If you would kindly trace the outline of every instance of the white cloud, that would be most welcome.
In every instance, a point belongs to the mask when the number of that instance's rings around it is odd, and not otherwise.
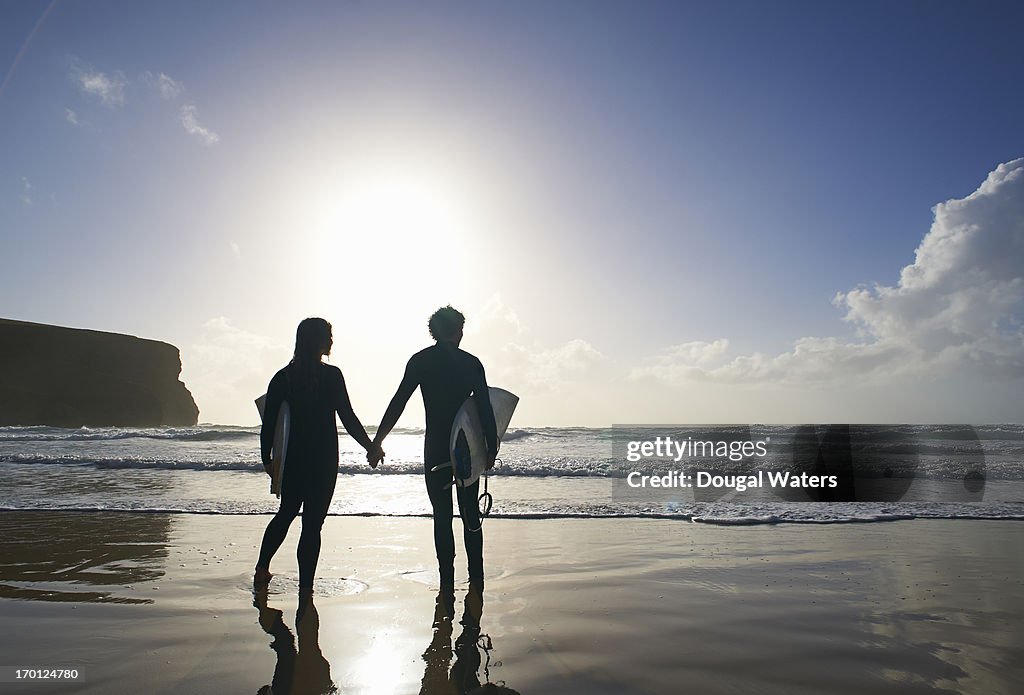
[[[608,358],[589,342],[581,338],[575,338],[553,346],[534,337],[514,309],[505,303],[500,294],[494,294],[482,308],[467,317],[467,341],[482,348],[481,356],[488,370],[488,381],[514,389],[525,401],[530,397],[562,391],[572,382],[586,379],[595,368],[606,363]]]
[[[112,73],[104,73],[76,62],[72,68],[72,77],[83,92],[92,96],[98,97],[103,105],[112,108],[121,107],[125,102],[125,89],[128,83],[123,74],[119,70]]]
[[[158,87],[162,97],[167,100],[172,99],[180,95],[183,90],[181,83],[174,80],[165,74],[161,72],[157,79]]]
[[[73,59],[71,70],[72,77],[84,93],[99,98],[104,105],[113,108],[123,106],[125,102],[125,91],[129,83],[122,72],[105,73],[86,65],[78,59]],[[178,118],[186,133],[197,137],[207,146],[215,144],[220,140],[219,134],[199,122],[197,107],[193,104],[183,104],[178,111]],[[164,101],[174,101],[184,93],[184,84],[163,72],[155,73],[145,70],[140,77],[140,81],[150,86],[157,91]],[[72,110],[66,107],[65,116],[69,123],[79,125],[78,115]]]
[[[466,334],[472,336],[485,336],[492,343],[498,343],[502,344],[520,339],[524,332],[524,328],[517,313],[504,301],[501,293],[493,293],[481,309],[470,312],[465,328]]]
[[[239,244],[235,241],[230,241],[230,247],[233,254],[236,258],[241,259],[241,250]]]
[[[162,98],[166,100],[172,100],[181,95],[184,90],[182,83],[174,79],[162,72],[156,74],[146,71],[142,76],[143,80],[158,90]]]
[[[810,337],[797,339],[789,351],[773,356],[757,353],[725,360],[726,340],[673,347],[632,372],[633,377],[648,376],[675,383],[694,380],[733,383],[838,383],[871,380],[878,382],[901,377],[937,377],[971,373],[1012,380],[1024,375],[1024,157],[998,166],[973,194],[934,206],[934,222],[916,250],[915,262],[903,268],[896,286],[859,287],[836,295],[833,304],[846,310],[845,320],[856,326],[860,341]]]
[[[607,358],[588,341],[581,339],[572,339],[563,344],[553,348],[544,348],[536,344],[526,346],[519,344],[508,344],[503,349],[501,359],[496,362],[501,366],[497,371],[503,379],[511,383],[518,383],[530,393],[536,394],[559,390],[568,382],[583,378],[594,368],[604,363]]]
[[[711,342],[695,341],[669,347],[653,359],[650,364],[633,370],[631,377],[653,376],[671,382],[679,382],[702,378],[703,370],[721,359],[727,351],[729,343],[728,339],[721,339]]]
[[[19,198],[25,205],[32,206],[34,203],[33,194],[34,188],[33,186],[26,177],[21,177],[22,185],[22,189],[19,194]]]
[[[213,145],[219,141],[219,135],[203,126],[199,122],[197,116],[197,110],[195,106],[190,104],[186,104],[180,108],[179,116],[183,127],[188,134],[197,136],[207,145]]]
[[[282,364],[282,357],[288,354],[288,347],[264,336],[249,332],[234,326],[228,318],[221,316],[206,321],[203,325],[199,340],[183,351],[183,379],[200,407],[202,421],[224,423],[239,422],[238,412],[248,413],[248,405],[265,390],[270,377]],[[257,422],[258,416],[254,405],[250,417],[243,419],[240,424]]]

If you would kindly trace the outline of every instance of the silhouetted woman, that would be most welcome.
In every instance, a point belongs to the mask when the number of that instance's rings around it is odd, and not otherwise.
[[[254,589],[265,590],[272,576],[269,571],[270,562],[286,536],[290,524],[302,507],[302,529],[297,550],[300,591],[311,591],[321,545],[320,531],[329,508],[338,474],[338,442],[335,414],[339,415],[347,432],[366,449],[371,460],[384,457],[379,447],[372,444],[351,405],[342,373],[338,368],[321,362],[322,357],[330,354],[333,343],[331,325],[323,318],[306,318],[298,324],[294,355],[291,363],[276,373],[269,384],[261,433],[261,457],[265,468],[270,471],[271,451],[279,409],[284,401],[289,401],[291,416],[290,432],[286,454],[287,466],[282,482],[280,508],[266,528],[254,577]]]

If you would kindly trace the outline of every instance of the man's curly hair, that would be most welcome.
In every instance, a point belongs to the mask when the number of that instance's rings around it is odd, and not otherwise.
[[[450,305],[437,309],[430,317],[428,323],[428,327],[430,334],[433,339],[438,341],[451,339],[463,328],[465,321],[464,315]]]

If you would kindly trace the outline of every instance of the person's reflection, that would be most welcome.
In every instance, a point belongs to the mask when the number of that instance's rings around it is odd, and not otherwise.
[[[324,658],[319,646],[319,616],[310,593],[300,592],[296,620],[298,639],[298,649],[293,635],[284,622],[282,611],[267,606],[267,594],[263,592],[256,596],[254,604],[259,610],[259,622],[264,631],[275,639],[270,646],[276,653],[277,657],[272,683],[261,687],[257,695],[326,695],[337,693],[338,689],[331,679],[329,662]]]
[[[453,623],[455,598],[453,594],[446,592],[439,593],[435,607],[433,622],[434,633],[432,641],[423,654],[425,668],[419,695],[519,695],[515,690],[489,682],[487,666],[484,670],[485,684],[480,683],[481,647],[488,653],[492,648],[490,638],[486,635],[481,635],[480,622],[483,606],[482,592],[471,590],[466,595],[461,623],[462,631],[452,648]],[[454,655],[456,663],[450,664]]]

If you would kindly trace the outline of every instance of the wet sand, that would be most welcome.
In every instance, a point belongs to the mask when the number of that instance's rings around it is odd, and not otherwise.
[[[264,604],[255,606],[249,585],[258,542],[269,517],[102,513],[0,512],[0,616],[3,620],[0,686],[5,692],[160,693],[288,692],[409,693],[517,692],[522,693],[1012,693],[1024,677],[1024,527],[1021,522],[922,520],[867,524],[722,527],[667,520],[490,520],[485,523],[487,582],[481,611],[460,584],[452,620],[439,610],[429,519],[330,517],[326,523],[315,600],[296,625],[297,587],[294,553],[298,522],[271,567],[276,575]],[[39,683],[14,680],[16,669],[78,669],[77,681]]]

